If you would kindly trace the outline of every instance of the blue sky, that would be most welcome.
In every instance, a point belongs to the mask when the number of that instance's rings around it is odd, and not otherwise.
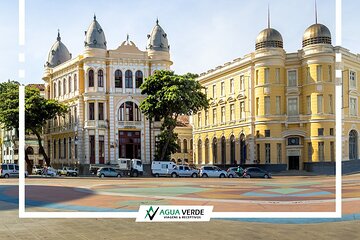
[[[276,29],[282,34],[284,41],[284,47],[287,52],[295,52],[301,48],[302,35],[306,28],[314,23],[314,0],[246,0],[224,0],[220,1],[210,0],[174,0],[170,1],[148,0],[102,0],[51,1],[41,0],[26,0],[26,83],[42,83],[43,68],[49,50],[56,39],[57,31],[59,27],[63,43],[75,57],[84,51],[84,32],[90,24],[95,12],[99,22],[105,33],[109,49],[115,49],[125,40],[128,33],[131,39],[141,50],[145,50],[147,35],[153,27],[158,16],[161,25],[167,33],[171,49],[171,57],[174,63],[172,67],[175,72],[180,74],[188,72],[199,73],[203,72],[254,51],[255,39],[259,32],[267,26],[267,5],[270,4],[271,16],[271,27]],[[0,70],[0,80],[16,79],[18,70],[17,58],[18,54],[18,28],[17,1],[9,0],[2,0],[2,6],[0,10],[0,26],[3,36],[0,40],[0,52],[7,57],[0,57]],[[317,0],[318,10],[318,22],[329,26],[335,44],[335,0]],[[360,47],[356,46],[358,35],[355,39],[343,40],[345,46],[356,52],[360,52]],[[345,11],[356,17],[355,8],[351,7],[343,7]],[[349,17],[344,15],[343,21]],[[342,1],[346,4],[351,1]]]

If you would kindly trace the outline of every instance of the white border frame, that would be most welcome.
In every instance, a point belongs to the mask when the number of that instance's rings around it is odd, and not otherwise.
[[[336,125],[336,196],[335,200],[336,204],[335,212],[212,212],[211,218],[341,218],[342,214],[342,179],[341,175],[342,171],[342,139],[342,128],[341,121],[342,117],[341,98],[336,98],[336,96],[341,96],[342,90],[341,82],[342,78],[341,70],[336,68],[336,79],[337,83],[335,91]],[[19,178],[19,218],[136,218],[139,212],[76,212],[76,214],[73,212],[25,212],[25,171],[24,151],[19,151],[19,167],[20,171]],[[19,92],[19,149],[25,149],[25,87],[20,85]],[[20,47],[25,47],[25,0],[19,0],[19,43]],[[336,0],[336,45],[341,45],[341,0]],[[19,64],[19,79],[24,81],[25,75],[25,71]],[[24,53],[20,51],[19,63],[25,63]],[[341,55],[339,52],[336,57],[336,65],[341,62]]]

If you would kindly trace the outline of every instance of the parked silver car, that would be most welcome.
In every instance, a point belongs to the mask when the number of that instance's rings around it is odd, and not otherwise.
[[[19,177],[19,166],[16,164],[1,164],[0,167],[0,177],[8,178],[13,177]],[[25,177],[29,176],[28,175],[28,173],[25,169]]]
[[[116,177],[120,178],[121,177],[121,173],[114,168],[110,167],[102,167],[97,170],[97,176],[101,178],[108,177]]]
[[[175,168],[169,171],[171,177],[191,177],[195,178],[198,177],[199,171],[197,169],[193,169],[186,165],[176,165]]]
[[[204,178],[209,177],[214,177],[225,178],[227,176],[227,172],[223,170],[216,166],[202,166],[200,170],[200,176]]]

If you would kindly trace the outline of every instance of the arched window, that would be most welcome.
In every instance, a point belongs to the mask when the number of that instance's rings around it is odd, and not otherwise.
[[[61,81],[59,81],[58,84],[58,96],[60,97],[62,95],[61,90]]]
[[[349,158],[350,160],[354,160],[358,159],[358,135],[357,131],[353,130],[351,130],[349,134]]]
[[[116,70],[115,73],[115,88],[122,88],[122,74],[121,70]]]
[[[74,91],[78,90],[77,89],[77,76],[75,73],[74,78]]]
[[[221,139],[221,162],[224,166],[226,163],[226,140],[224,136]]]
[[[177,141],[178,148],[177,149],[177,153],[181,153],[181,142],[179,138]]]
[[[245,164],[246,160],[246,147],[245,136],[246,135],[242,134],[240,136],[240,164]]]
[[[29,155],[33,155],[34,153],[34,151],[32,147],[28,147],[26,150],[27,154]]]
[[[202,164],[202,142],[200,138],[198,141],[198,164]]]
[[[136,88],[140,88],[140,87],[143,82],[143,75],[142,71],[138,70],[140,71],[137,71],[135,75],[136,75],[136,80],[135,78],[136,82]]]
[[[137,104],[129,101],[124,103],[120,106],[118,113],[118,120],[121,121],[141,121],[141,114]]]
[[[88,86],[90,87],[94,87],[94,72],[91,68],[91,70],[89,70],[88,75]]]
[[[64,77],[63,82],[63,95],[67,94],[66,93],[66,80]]]
[[[70,76],[68,79],[68,90],[70,94],[72,91],[72,80]]]
[[[57,97],[57,87],[55,82],[53,85],[53,96],[54,98]]]
[[[99,70],[98,73],[98,87],[104,87],[104,81],[103,70]]]
[[[205,141],[205,164],[208,164],[209,162],[209,141],[208,137]]]
[[[233,165],[235,164],[235,138],[233,134],[230,138],[230,164]]]
[[[188,149],[187,145],[187,141],[185,138],[183,141],[183,152],[186,153],[189,151],[186,149]]]
[[[133,86],[132,72],[129,70],[128,69],[125,73],[125,88],[132,88]]]
[[[217,140],[215,137],[213,140],[212,146],[213,162],[215,165],[217,162],[217,158],[218,160],[217,155]]]

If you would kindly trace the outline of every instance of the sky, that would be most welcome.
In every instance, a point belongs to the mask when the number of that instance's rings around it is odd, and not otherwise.
[[[220,1],[210,0],[174,0],[170,1],[156,0],[105,0],[71,0],[54,1],[42,0],[26,0],[26,41],[25,46],[26,62],[25,66],[26,74],[26,83],[43,83],[42,78],[44,67],[49,50],[56,39],[59,28],[62,40],[74,57],[84,52],[84,34],[91,22],[95,13],[98,21],[104,30],[109,49],[115,49],[125,40],[127,33],[140,50],[145,50],[147,38],[155,24],[157,18],[168,36],[170,47],[171,59],[174,63],[171,69],[180,74],[190,72],[199,74],[254,51],[256,38],[259,32],[267,27],[267,18],[268,4],[270,8],[271,27],[277,29],[282,35],[284,42],[284,49],[288,52],[295,52],[301,48],[302,36],[307,27],[315,23],[314,0],[224,0]],[[1,0],[0,17],[0,26],[3,36],[0,40],[0,52],[2,56],[0,60],[0,82],[9,79],[17,79],[18,67],[18,8],[17,1],[11,0]],[[318,22],[327,26],[330,30],[335,45],[335,0],[317,0]],[[360,47],[356,43],[359,38],[358,34],[347,40],[343,35],[344,46],[360,53]],[[350,13],[352,17],[359,18],[354,11],[359,8],[343,7],[343,18],[354,23],[345,13]],[[353,4],[360,5],[357,1],[346,1],[342,3]],[[345,31],[351,33],[352,29]]]

